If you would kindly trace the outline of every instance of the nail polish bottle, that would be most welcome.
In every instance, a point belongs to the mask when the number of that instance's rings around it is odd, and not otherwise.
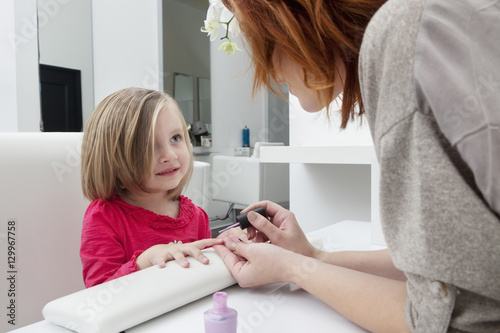
[[[213,294],[213,300],[214,304],[212,308],[208,310],[204,313],[205,333],[237,333],[237,311],[231,308],[227,308],[227,294],[224,292],[217,292]]]

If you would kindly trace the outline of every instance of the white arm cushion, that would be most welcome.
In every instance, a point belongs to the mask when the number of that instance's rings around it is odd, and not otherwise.
[[[210,261],[209,265],[204,265],[191,257],[186,258],[190,261],[190,268],[183,268],[173,261],[167,263],[166,267],[162,269],[154,266],[102,284],[69,295],[55,300],[47,304],[42,311],[46,320],[77,332],[90,333],[107,332],[119,332],[144,322],[179,307],[230,286],[236,283],[218,254],[212,249],[207,249],[203,251]]]

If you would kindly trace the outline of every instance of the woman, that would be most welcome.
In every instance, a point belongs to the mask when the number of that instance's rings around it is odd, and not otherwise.
[[[470,0],[457,1],[435,0],[347,0],[337,1],[303,0],[286,1],[270,0],[225,0],[224,4],[233,13],[248,44],[255,68],[255,88],[263,86],[271,87],[273,81],[286,83],[306,111],[315,112],[327,106],[342,92],[342,128],[357,115],[366,114],[381,168],[380,198],[382,225],[389,250],[370,252],[326,253],[315,250],[307,241],[292,213],[270,202],[258,203],[246,209],[265,206],[270,222],[256,214],[249,214],[249,219],[258,232],[250,232],[259,240],[269,240],[272,244],[243,242],[232,236],[226,236],[226,247],[216,246],[231,272],[243,287],[279,282],[293,282],[324,301],[357,324],[373,332],[500,332],[500,124],[500,0]]]

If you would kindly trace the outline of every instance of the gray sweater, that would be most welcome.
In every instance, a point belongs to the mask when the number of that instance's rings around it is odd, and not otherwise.
[[[406,273],[408,293],[406,312],[408,325],[416,332],[500,332],[500,65],[500,5],[498,0],[389,0],[373,17],[364,36],[360,57],[360,81],[365,108],[381,170],[380,198],[383,232],[396,267]]]

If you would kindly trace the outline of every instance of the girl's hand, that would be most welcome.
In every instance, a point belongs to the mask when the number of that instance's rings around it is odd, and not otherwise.
[[[275,203],[268,201],[262,201],[254,204],[246,208],[242,213],[262,206],[265,210],[269,220],[254,212],[248,213],[248,220],[254,226],[248,228],[248,238],[253,239],[257,242],[263,242],[268,241],[285,249],[307,256],[317,258],[321,255],[321,252],[309,243],[303,231],[300,227],[293,213],[287,210]]]
[[[220,234],[217,238],[218,239],[224,239],[230,236],[234,236],[238,238],[241,242],[242,241],[246,243],[249,243],[250,241],[246,230],[243,230],[239,227],[234,227]]]
[[[165,244],[160,244],[152,246],[137,257],[136,262],[139,270],[155,265],[157,265],[161,268],[165,267],[167,261],[175,260],[181,266],[185,268],[189,267],[190,263],[186,258],[186,256],[191,256],[195,258],[203,264],[209,264],[209,259],[200,251],[204,248],[223,243],[223,239],[204,239],[185,244],[181,242]]]

